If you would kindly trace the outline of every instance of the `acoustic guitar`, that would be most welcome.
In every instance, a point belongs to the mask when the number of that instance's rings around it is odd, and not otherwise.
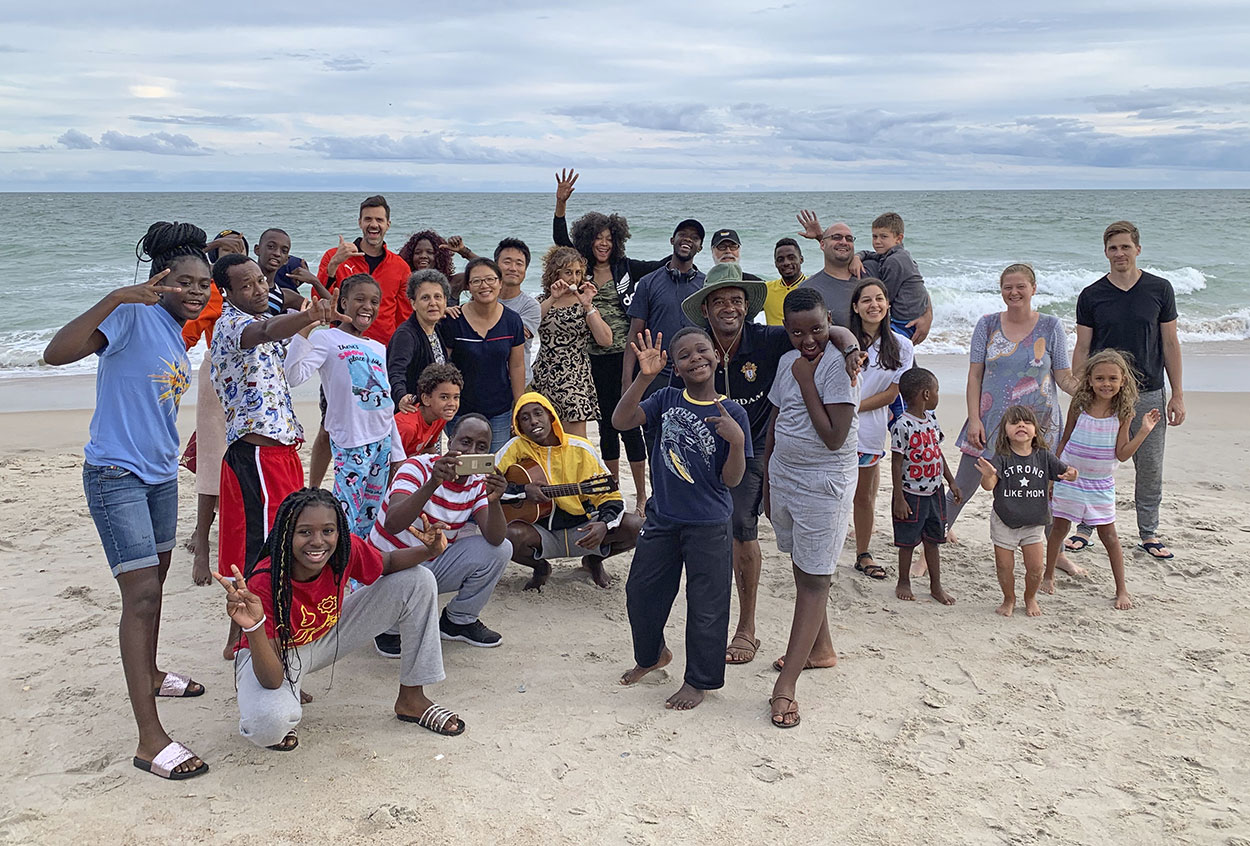
[[[598,475],[579,483],[554,485],[549,484],[543,468],[530,458],[523,458],[507,469],[504,475],[509,483],[517,485],[538,484],[542,493],[552,499],[568,496],[584,496],[611,492],[618,489],[618,482],[610,474]],[[552,512],[553,502],[538,502],[518,497],[505,495],[501,500],[501,506],[508,522],[521,521],[532,524],[548,516]]]

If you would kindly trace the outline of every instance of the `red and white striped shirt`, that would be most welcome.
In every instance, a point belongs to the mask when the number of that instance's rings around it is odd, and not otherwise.
[[[475,474],[439,484],[421,512],[433,523],[441,521],[450,527],[443,532],[449,544],[455,541],[459,532],[474,516],[478,511],[488,506],[484,474]],[[394,535],[384,529],[390,498],[396,494],[412,495],[430,479],[433,465],[443,456],[432,454],[423,454],[409,459],[401,465],[381,505],[381,510],[370,535],[369,541],[379,549],[387,551],[412,547],[420,544],[420,540],[408,529]]]

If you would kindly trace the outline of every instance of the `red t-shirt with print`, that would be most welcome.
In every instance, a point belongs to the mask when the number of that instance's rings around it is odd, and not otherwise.
[[[296,646],[305,645],[326,635],[339,620],[346,584],[350,577],[363,584],[372,584],[382,575],[383,565],[382,554],[366,540],[352,535],[348,565],[345,572],[337,584],[332,569],[326,565],[315,579],[305,582],[292,579],[292,598],[290,619],[291,643]],[[266,637],[277,639],[276,622],[273,610],[270,559],[261,559],[247,583],[249,590],[260,598],[266,617],[264,628]],[[239,648],[248,648],[247,634],[244,634]]]

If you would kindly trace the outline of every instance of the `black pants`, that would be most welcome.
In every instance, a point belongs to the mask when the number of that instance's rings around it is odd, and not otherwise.
[[[611,417],[622,395],[623,352],[590,355],[592,378],[596,389],[600,414],[599,427],[601,456],[606,461],[620,460],[620,440],[624,440],[627,457],[630,462],[645,461],[646,453],[641,428],[637,427],[620,433],[611,425]]]
[[[732,554],[730,522],[711,525],[691,525],[673,522],[657,515],[651,499],[647,506],[646,521],[639,535],[626,587],[628,616],[630,621],[636,663],[646,668],[658,662],[665,645],[664,630],[680,585],[683,566],[686,574],[687,619],[685,636],[686,654],[685,682],[697,689],[708,690],[723,688],[730,613],[730,596],[732,576]]]

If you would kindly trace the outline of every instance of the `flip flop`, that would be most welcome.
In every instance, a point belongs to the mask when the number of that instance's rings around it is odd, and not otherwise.
[[[267,748],[278,752],[287,752],[294,751],[299,745],[299,740],[294,729],[288,733],[280,743],[268,746]],[[293,741],[288,746],[287,743],[288,741]]]
[[[883,566],[876,564],[871,553],[865,552],[857,555],[856,558],[855,569],[860,572],[873,579],[882,580],[886,578],[887,572]],[[861,565],[861,562],[866,558],[870,563]]]
[[[185,780],[202,774],[208,771],[209,767],[203,760],[198,768],[182,772],[173,772],[177,767],[188,760],[198,757],[186,747],[180,743],[171,741],[168,745],[150,761],[145,761],[137,757],[133,757],[133,765],[137,768],[162,778],[170,780]]]
[[[166,673],[159,688],[155,690],[154,696],[168,698],[191,698],[203,695],[206,691],[204,686],[194,681],[188,676],[177,673]]]
[[[780,672],[784,670],[784,656],[781,656],[772,663],[772,667],[775,671]],[[819,667],[813,664],[809,661],[803,666],[803,671],[818,669],[831,669],[828,667]]]
[[[437,704],[431,704],[420,717],[401,714],[396,715],[399,720],[414,723],[434,733],[445,736],[458,736],[464,732],[466,725],[463,719],[459,718],[453,711]],[[459,727],[455,730],[446,730],[446,725],[452,718],[456,719]]]
[[[1065,551],[1070,552],[1077,552],[1082,550],[1089,546],[1091,542],[1090,538],[1078,533],[1069,537],[1064,544]]]
[[[1144,550],[1153,558],[1157,560],[1169,560],[1175,557],[1173,552],[1169,552],[1163,555],[1159,552],[1165,548],[1163,543],[1155,541],[1154,542],[1142,543],[1138,546]]]
[[[739,665],[749,663],[755,659],[760,643],[759,638],[752,639],[742,634],[736,634],[730,639],[729,648],[738,650],[740,652],[749,653],[748,657],[740,659],[731,659],[728,655],[728,650],[725,663],[729,665]]]
[[[794,707],[793,712],[787,711],[780,714],[771,714],[770,719],[773,725],[782,729],[789,729],[797,727],[801,723],[801,718],[797,713],[797,701],[791,697],[783,695],[778,695],[769,698],[770,709],[775,701],[780,700],[785,700],[791,702]],[[795,718],[793,723],[784,723],[784,717],[790,713],[794,713]]]

